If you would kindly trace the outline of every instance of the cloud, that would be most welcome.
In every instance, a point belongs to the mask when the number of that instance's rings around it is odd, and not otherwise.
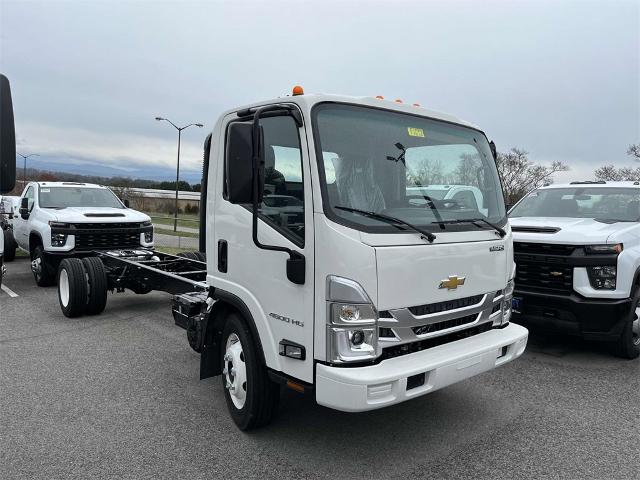
[[[165,139],[137,134],[100,132],[76,127],[61,127],[36,123],[27,123],[20,126],[16,149],[20,152],[36,152],[42,157],[54,157],[65,160],[68,164],[93,163],[115,167],[125,171],[134,170],[136,166],[157,166],[161,168],[175,167],[177,151],[177,134],[172,138]],[[183,140],[181,147],[181,169],[190,170],[197,170],[201,169],[202,153],[202,146],[196,142]]]

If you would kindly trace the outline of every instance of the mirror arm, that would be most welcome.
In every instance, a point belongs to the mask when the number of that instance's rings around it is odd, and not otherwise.
[[[260,134],[260,118],[263,113],[277,109],[281,109],[281,107],[271,106],[264,106],[255,110],[252,127],[252,140],[253,146],[252,171],[253,175],[252,188],[252,235],[254,244],[259,248],[265,250],[286,252],[290,255],[287,261],[287,276],[290,281],[297,284],[305,284],[305,257],[298,252],[283,246],[266,245],[261,243],[258,238],[258,214],[259,172],[260,163],[262,162],[261,154],[262,148]]]

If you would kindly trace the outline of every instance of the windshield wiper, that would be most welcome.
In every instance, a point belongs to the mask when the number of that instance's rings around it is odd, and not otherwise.
[[[334,206],[334,208],[345,211],[358,214],[379,220],[388,223],[398,225],[402,225],[420,234],[422,239],[425,239],[431,243],[437,238],[434,234],[405,221],[397,218],[373,212],[348,207],[338,206]]]
[[[502,228],[483,218],[476,218],[472,219],[465,219],[447,220],[440,223],[447,224],[456,224],[469,223],[478,226],[479,222],[483,223],[487,225],[493,229],[499,234],[501,238],[506,236],[506,231]]]

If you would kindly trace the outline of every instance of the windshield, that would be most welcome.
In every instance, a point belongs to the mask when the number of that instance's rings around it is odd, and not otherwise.
[[[511,210],[509,217],[556,217],[587,218],[624,221],[638,221],[640,217],[640,188],[576,187],[569,188],[557,188],[543,189],[531,192]]]
[[[104,188],[72,187],[40,187],[40,206],[44,208],[88,207],[101,207],[124,208],[124,206],[111,190]]]
[[[479,131],[461,126],[411,115],[365,107],[326,103],[315,108],[314,113],[317,145],[326,214],[334,220],[361,230],[375,232],[398,232],[397,228],[374,218],[336,207],[343,207],[381,214],[399,219],[429,231],[473,229],[478,227],[468,223],[451,223],[444,226],[443,221],[449,221],[481,218],[502,225],[507,222],[501,186],[493,158],[486,137]]]

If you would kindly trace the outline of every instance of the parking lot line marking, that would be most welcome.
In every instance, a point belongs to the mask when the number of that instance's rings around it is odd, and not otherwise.
[[[2,284],[0,287],[1,289],[7,293],[10,297],[14,298],[20,296],[17,294],[6,286],[7,285]]]

